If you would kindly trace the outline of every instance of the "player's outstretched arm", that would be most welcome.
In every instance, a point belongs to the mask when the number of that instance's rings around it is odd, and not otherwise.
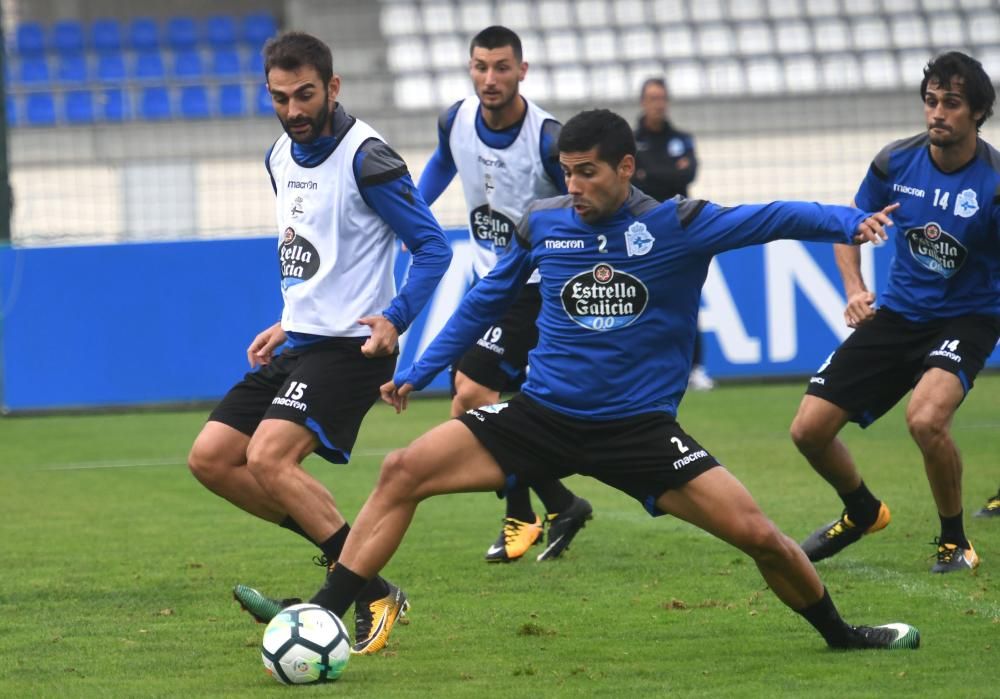
[[[848,327],[856,328],[872,319],[875,314],[875,294],[868,289],[861,274],[860,263],[860,251],[858,246],[834,245],[835,259],[843,281],[847,303],[844,312],[844,319]],[[871,239],[872,234],[877,236],[875,244],[880,246],[887,236],[885,228],[894,224],[888,215],[900,205],[896,203],[888,206],[861,223],[858,228],[858,234],[855,238],[856,243]]]
[[[247,359],[252,370],[257,364],[264,365],[269,364],[273,355],[273,351],[287,340],[286,332],[281,328],[280,321],[257,335],[247,349]]]
[[[389,381],[380,387],[381,396],[383,401],[393,406],[397,414],[405,410],[408,404],[408,395],[413,389],[413,385],[409,383],[405,383],[401,386],[397,387],[394,381]]]
[[[853,240],[855,244],[862,244],[868,241],[877,246],[882,244],[888,237],[885,228],[894,225],[889,215],[899,207],[899,203],[893,203],[863,220],[856,229]]]

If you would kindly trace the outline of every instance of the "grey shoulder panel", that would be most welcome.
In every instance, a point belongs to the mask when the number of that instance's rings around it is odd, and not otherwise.
[[[364,186],[370,186],[385,183],[399,178],[408,172],[407,166],[401,157],[386,143],[376,138],[369,138],[358,148],[358,153],[363,155],[361,165],[359,185]]]
[[[977,145],[977,155],[986,161],[995,172],[1000,173],[1000,153],[991,145],[984,140],[980,138]]]
[[[438,128],[441,133],[449,133],[458,111],[465,100],[459,100],[453,104],[447,109],[440,113],[438,120]]]
[[[565,208],[570,208],[572,205],[572,197],[568,195],[563,195],[555,197],[547,198],[534,201],[528,206],[515,231],[515,238],[520,246],[526,249],[531,249],[531,236],[529,220],[532,213],[543,210]]]
[[[698,199],[686,199],[679,195],[670,200],[676,203],[676,211],[678,219],[682,228],[686,228],[698,215],[704,208],[708,204],[708,200]]]
[[[628,198],[625,203],[626,206],[632,215],[638,217],[654,209],[660,205],[660,202],[647,195],[633,185]]]
[[[923,147],[929,142],[928,136],[925,131],[913,136],[891,142],[887,145],[876,155],[871,164],[873,170],[877,176],[884,180],[888,178],[889,161],[892,153],[897,151]]]

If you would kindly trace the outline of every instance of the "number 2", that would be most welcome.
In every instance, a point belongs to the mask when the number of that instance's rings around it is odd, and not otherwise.
[[[689,451],[689,448],[684,445],[678,437],[671,437],[669,441],[674,444],[677,448],[679,453],[683,454]]]
[[[607,244],[607,236],[601,233],[598,237],[599,247],[598,249],[601,254],[607,252],[606,248]]]

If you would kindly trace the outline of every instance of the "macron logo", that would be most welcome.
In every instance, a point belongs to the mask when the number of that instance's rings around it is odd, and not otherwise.
[[[925,198],[925,190],[906,185],[902,185],[897,183],[893,185],[893,191],[909,195],[920,198]]]
[[[585,245],[584,241],[579,239],[563,240],[559,240],[545,239],[545,249],[584,249]]]

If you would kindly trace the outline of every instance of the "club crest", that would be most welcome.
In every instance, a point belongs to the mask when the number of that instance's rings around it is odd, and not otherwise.
[[[967,189],[962,191],[957,195],[953,212],[954,215],[965,218],[971,218],[979,209],[976,193],[974,189]]]
[[[649,231],[644,223],[636,221],[625,231],[626,248],[628,256],[641,256],[645,255],[652,249],[655,239]]]

